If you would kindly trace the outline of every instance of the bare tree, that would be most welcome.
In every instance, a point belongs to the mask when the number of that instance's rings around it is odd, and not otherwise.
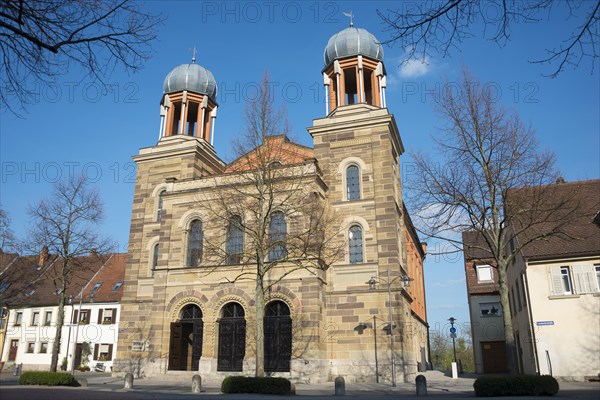
[[[72,177],[65,181],[57,183],[51,196],[29,207],[29,213],[32,218],[33,224],[30,230],[28,244],[29,249],[43,248],[45,252],[55,255],[58,259],[49,266],[52,270],[45,271],[47,275],[52,277],[58,300],[58,316],[56,324],[56,336],[53,344],[50,371],[56,372],[64,319],[64,309],[67,292],[73,281],[88,265],[84,256],[98,256],[109,249],[109,241],[102,238],[96,230],[103,217],[103,205],[99,195],[95,190],[90,188],[85,177]]]
[[[155,39],[157,25],[162,21],[160,17],[142,11],[135,2],[127,0],[116,1],[74,0],[57,1],[51,0],[7,0],[0,3],[0,105],[14,112],[24,109],[36,91],[31,85],[54,83],[57,77],[65,73],[71,64],[79,65],[88,74],[101,82],[118,64],[129,70],[138,70],[151,55],[150,42]]]
[[[517,114],[506,111],[496,102],[490,87],[479,83],[465,69],[460,86],[446,85],[447,90],[437,103],[439,113],[447,123],[440,138],[436,140],[439,157],[435,162],[419,152],[413,155],[417,171],[407,184],[407,199],[418,212],[417,226],[421,233],[429,237],[442,239],[454,244],[457,251],[462,251],[460,232],[473,231],[482,239],[476,250],[495,259],[499,280],[499,288],[506,338],[508,365],[510,372],[517,373],[517,363],[508,294],[507,269],[517,254],[526,247],[554,236],[569,236],[568,225],[578,214],[579,203],[576,192],[569,196],[556,196],[558,174],[554,167],[554,155],[547,151],[540,151],[532,130],[524,126]]]
[[[264,326],[265,304],[270,289],[298,270],[311,271],[320,280],[320,273],[340,257],[344,244],[337,238],[340,222],[329,206],[326,186],[323,179],[323,173],[312,156],[312,149],[294,144],[283,134],[288,130],[286,109],[274,110],[269,75],[265,74],[257,96],[246,108],[245,117],[246,129],[243,138],[233,145],[238,157],[229,167],[230,174],[215,178],[214,191],[204,190],[197,202],[197,207],[204,210],[214,224],[228,227],[225,237],[206,237],[204,246],[207,255],[215,265],[239,265],[238,273],[230,281],[249,281],[255,285],[255,299],[256,321],[255,332],[256,376],[264,376]]]
[[[583,59],[590,59],[592,73],[599,54],[598,46],[599,41],[600,1],[564,0],[560,2],[549,0],[515,1],[497,0],[431,0],[404,3],[403,9],[395,10],[377,11],[390,35],[386,43],[398,43],[407,50],[405,62],[415,57],[425,60],[432,50],[447,56],[465,40],[478,34],[475,30],[480,29],[483,37],[503,46],[511,39],[511,25],[521,23],[539,23],[547,19],[558,19],[563,24],[567,21],[574,21],[575,25],[568,36],[560,43],[546,50],[546,54],[530,62],[540,64],[551,64],[553,69],[547,76],[556,78],[567,66],[578,67]]]
[[[16,240],[13,232],[10,226],[11,220],[7,213],[0,207],[0,253],[14,251],[16,246]]]

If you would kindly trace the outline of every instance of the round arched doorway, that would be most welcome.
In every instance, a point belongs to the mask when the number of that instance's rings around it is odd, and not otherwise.
[[[265,372],[289,372],[292,348],[292,321],[290,315],[290,310],[285,302],[277,300],[268,303],[265,308],[264,327],[264,334],[265,338],[264,342]]]
[[[202,345],[203,327],[202,312],[199,306],[195,304],[188,304],[181,309],[179,316],[179,320],[171,323],[170,332],[169,361],[168,370],[197,371],[200,358],[202,354]]]
[[[245,313],[243,308],[239,303],[231,302],[224,305],[221,311],[221,317],[219,321],[219,335],[218,356],[217,371],[242,371],[243,367],[243,360],[245,355],[246,337],[246,326]]]

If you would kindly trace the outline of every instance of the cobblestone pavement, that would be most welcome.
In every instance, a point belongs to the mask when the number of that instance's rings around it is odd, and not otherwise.
[[[215,382],[203,382],[202,393],[198,394],[191,393],[191,381],[175,380],[171,381],[151,379],[134,379],[134,388],[127,391],[123,389],[123,379],[106,374],[88,373],[76,374],[76,378],[85,378],[89,386],[76,388],[24,387],[18,386],[18,378],[4,372],[0,377],[0,400],[103,400],[174,399],[189,399],[193,397],[249,400],[271,398],[281,398],[281,396],[243,394],[227,395],[220,393],[220,385]],[[464,376],[454,380],[438,371],[429,371],[423,374],[427,379],[428,397],[474,398],[473,383],[476,376]],[[372,384],[346,384],[346,399],[358,398],[368,400],[386,397],[399,398],[417,398],[414,383],[399,383],[394,389],[388,384]],[[552,399],[600,399],[600,382],[561,382],[561,391]],[[330,398],[334,396],[334,383],[321,384],[296,384],[296,397],[307,397],[311,400]],[[533,397],[520,397],[519,400],[537,399]]]

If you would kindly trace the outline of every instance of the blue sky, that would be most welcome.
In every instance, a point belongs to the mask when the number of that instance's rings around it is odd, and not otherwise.
[[[312,125],[312,119],[324,117],[325,109],[322,82],[323,50],[330,36],[348,26],[348,20],[342,12],[353,10],[355,26],[367,29],[382,41],[388,37],[375,11],[396,7],[398,2],[233,2],[154,1],[144,3],[148,10],[162,12],[167,19],[154,46],[154,56],[138,74],[115,71],[106,81],[111,89],[104,92],[98,83],[83,77],[75,67],[52,86],[28,82],[39,95],[22,120],[6,112],[0,116],[0,203],[12,218],[12,228],[19,237],[25,236],[28,222],[26,207],[49,193],[53,182],[72,173],[85,173],[96,183],[105,202],[106,217],[101,230],[118,242],[122,252],[127,246],[135,173],[132,157],[140,148],[156,145],[159,126],[159,105],[164,77],[175,67],[191,60],[191,47],[198,47],[197,62],[212,72],[219,84],[218,107],[214,147],[224,160],[230,159],[230,141],[241,133],[244,103],[253,96],[264,71],[269,71],[277,101],[286,105],[296,140],[308,145],[312,143],[305,128]],[[600,176],[599,74],[585,60],[577,70],[569,68],[555,80],[541,76],[551,71],[549,67],[532,64],[528,60],[544,57],[544,49],[559,44],[573,26],[570,21],[551,20],[540,24],[513,25],[511,41],[502,48],[489,40],[474,38],[468,40],[448,58],[432,55],[425,64],[413,63],[407,68],[399,68],[404,48],[385,46],[385,60],[388,76],[387,108],[395,115],[406,150],[432,151],[432,137],[442,124],[433,111],[433,97],[440,92],[443,80],[455,81],[463,63],[483,82],[489,82],[497,91],[499,104],[519,112],[524,121],[535,129],[542,146],[556,152],[558,165],[567,181],[596,178]],[[428,316],[433,330],[443,328],[449,315],[468,322],[468,310],[462,257],[458,255],[432,256],[425,263]],[[410,155],[402,156],[402,167],[407,175],[410,170]],[[430,243],[430,249],[442,249],[444,244]]]

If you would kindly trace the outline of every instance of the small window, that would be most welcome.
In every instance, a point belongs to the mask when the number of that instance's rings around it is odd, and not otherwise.
[[[118,311],[114,308],[108,308],[106,309],[100,309],[98,312],[98,318],[97,323],[100,324],[114,324],[116,321],[116,311]]]
[[[98,291],[101,286],[102,286],[103,282],[97,282],[94,286],[91,291],[91,294],[93,294]]]
[[[38,311],[34,312],[33,313],[32,315],[31,326],[38,326],[40,321],[40,312],[36,312]]]
[[[17,312],[15,316],[15,320],[14,325],[21,325],[22,323],[22,319],[23,313],[21,312]]]
[[[480,314],[482,317],[495,317],[500,316],[502,315],[501,310],[501,306],[499,302],[491,302],[489,303],[481,303],[479,304]]]
[[[3,293],[10,287],[11,283],[6,281],[2,282],[0,282],[0,294]]]
[[[35,347],[35,342],[28,342],[27,345],[27,353],[34,353]]]
[[[360,171],[357,165],[350,165],[346,170],[346,182],[347,196],[347,200],[351,201],[352,200],[360,200]]]
[[[157,222],[161,221],[163,212],[164,199],[163,198],[166,191],[164,190],[162,190],[158,195],[157,211],[156,216],[156,220]]]
[[[479,283],[484,282],[493,282],[493,271],[491,266],[489,265],[478,265],[477,267],[476,265],[477,280]]]
[[[113,293],[114,292],[120,289],[123,284],[123,281],[120,281],[116,282],[116,283],[112,289]]]
[[[152,266],[152,270],[154,270],[156,269],[158,265],[159,251],[159,243],[158,243],[153,246]]]
[[[203,250],[203,225],[201,220],[195,220],[191,222],[187,240],[187,267],[193,267],[198,265],[202,262]]]
[[[349,263],[362,263],[364,259],[363,254],[363,241],[362,228],[357,225],[353,225],[349,230],[348,237],[349,235]]]
[[[48,351],[48,342],[41,342],[40,346],[39,353],[47,353]]]
[[[94,358],[98,360],[99,361],[111,361],[112,359],[112,344],[96,344],[97,348],[97,357]]]
[[[242,220],[240,216],[236,215],[230,218],[227,231],[226,247],[227,259],[227,264],[240,264],[243,252],[244,237],[242,227]]]
[[[560,270],[561,278],[562,290],[564,294],[571,294],[573,293],[572,288],[572,282],[569,267],[561,267]]]
[[[597,291],[600,291],[600,264],[596,264],[594,265],[595,269],[596,280],[597,288],[596,286]]]
[[[46,311],[45,314],[44,322],[44,326],[50,326],[52,321],[52,311]]]
[[[90,320],[91,310],[87,309],[83,309],[85,310],[75,310],[74,315],[74,322],[77,323],[84,325],[85,324],[89,324]]]

